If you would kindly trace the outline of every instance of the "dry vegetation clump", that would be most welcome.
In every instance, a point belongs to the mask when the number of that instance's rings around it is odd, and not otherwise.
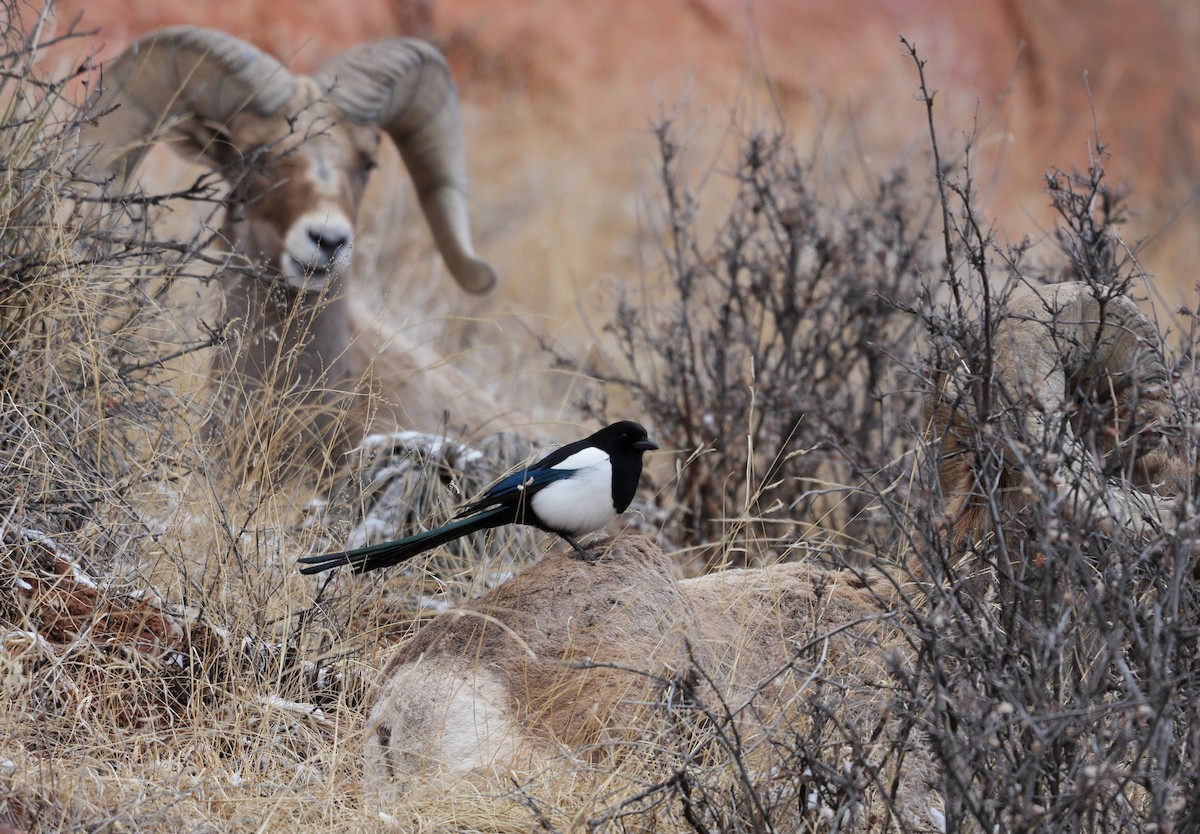
[[[679,546],[702,549],[701,563],[767,564],[813,527],[837,532],[851,546],[872,531],[863,515],[871,496],[846,486],[865,476],[883,483],[895,475],[895,460],[909,450],[920,397],[902,371],[914,359],[919,323],[898,305],[915,300],[927,273],[927,220],[918,194],[901,171],[877,183],[872,194],[844,206],[824,200],[814,164],[798,158],[784,130],[755,131],[739,138],[729,178],[735,192],[710,238],[702,237],[698,218],[704,195],[693,190],[677,126],[668,120],[657,126],[662,217],[653,221],[662,239],[662,274],[650,279],[645,292],[621,297],[609,326],[611,351],[586,371],[620,393],[615,408],[591,392],[582,409],[606,415],[635,402],[668,445],[687,457],[661,498],[675,510],[661,533]]]
[[[1194,636],[1200,618],[1195,522],[1196,327],[1160,340],[1157,329],[1118,311],[1151,280],[1138,269],[1134,247],[1121,239],[1119,198],[1104,178],[1105,148],[1097,139],[1083,173],[1053,172],[1046,181],[1063,223],[1054,236],[1059,252],[1038,263],[1026,246],[1004,248],[992,240],[976,205],[968,165],[946,177],[936,158],[945,227],[943,281],[923,306],[931,402],[956,391],[953,417],[930,426],[928,453],[915,467],[903,502],[891,493],[879,497],[913,536],[909,564],[923,595],[904,609],[913,653],[908,669],[897,668],[897,708],[915,717],[934,754],[936,789],[945,802],[946,830],[1013,831],[1187,831],[1200,824],[1194,799],[1200,767],[1196,738],[1200,660]],[[980,523],[963,538],[954,495],[945,494],[941,456],[950,448],[958,455]],[[1020,306],[1014,298],[1050,277],[1078,283],[1034,289],[1035,297],[1050,298],[1059,287],[1079,293],[1090,312],[1082,319],[1051,304]],[[1055,358],[1053,374],[1041,355],[1020,355],[1006,346],[1016,314],[1040,328],[1039,344]]]
[[[483,539],[462,545],[471,567],[447,557],[396,576],[396,583],[337,580],[318,589],[295,576],[294,557],[352,536],[384,536],[379,513],[423,519],[440,516],[498,474],[492,467],[526,457],[529,442],[502,438],[473,458],[436,438],[397,437],[369,449],[377,461],[320,494],[261,465],[236,468],[212,454],[199,433],[213,396],[195,376],[224,335],[220,321],[185,325],[173,302],[207,295],[215,271],[236,266],[209,247],[222,192],[208,176],[172,194],[142,191],[108,202],[76,153],[79,128],[92,114],[79,102],[86,64],[59,78],[48,71],[79,35],[45,36],[45,18],[9,3],[0,58],[0,253],[0,696],[0,822],[31,831],[257,829],[264,824],[354,825],[339,800],[314,802],[308,792],[313,784],[353,781],[357,769],[352,738],[378,650],[430,610],[450,605],[513,568],[507,559],[482,569]],[[209,220],[196,236],[172,237],[162,219],[181,206]],[[280,447],[296,415],[283,414],[254,447],[260,456]]]

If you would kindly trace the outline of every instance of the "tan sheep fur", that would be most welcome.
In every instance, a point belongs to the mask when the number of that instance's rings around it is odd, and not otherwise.
[[[804,725],[805,703],[818,677],[846,687],[848,712],[874,716],[867,708],[885,677],[889,646],[898,642],[890,611],[896,585],[880,572],[833,571],[806,561],[757,570],[729,570],[682,582],[673,578],[671,561],[649,540],[632,536],[609,541],[599,564],[592,566],[565,554],[551,555],[482,597],[433,620],[397,650],[373,699],[365,731],[364,790],[384,809],[416,790],[454,790],[462,785],[537,784],[584,773],[615,789],[621,777],[604,778],[636,759],[640,776],[669,760],[679,744],[713,747],[714,724],[702,709],[733,714],[746,751],[756,750],[769,733],[785,734]],[[898,777],[882,762],[882,772],[899,779],[898,813],[925,820],[930,799],[921,784],[926,770],[915,755]],[[760,787],[767,790],[770,781],[764,764]]]

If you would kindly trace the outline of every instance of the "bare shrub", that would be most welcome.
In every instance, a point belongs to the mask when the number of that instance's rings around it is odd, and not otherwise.
[[[0,236],[5,265],[0,281],[0,364],[4,405],[0,418],[0,492],[17,500],[8,520],[53,533],[77,530],[100,519],[101,506],[122,506],[135,482],[147,477],[170,478],[182,464],[179,439],[168,431],[167,404],[179,405],[165,385],[167,361],[214,344],[215,338],[192,344],[170,343],[157,328],[161,296],[195,263],[202,241],[180,242],[147,238],[145,209],[150,200],[131,199],[112,212],[98,211],[91,199],[91,183],[70,173],[75,136],[88,114],[67,98],[77,76],[46,80],[33,68],[37,54],[75,36],[69,32],[57,41],[39,43],[23,36],[15,13],[6,32],[4,108],[0,137],[6,164]],[[202,183],[190,195],[202,203],[209,195]],[[120,549],[116,531],[106,550]]]
[[[905,448],[918,399],[897,373],[896,356],[911,355],[916,321],[896,308],[895,301],[914,298],[924,271],[924,223],[909,201],[911,192],[901,172],[877,183],[875,193],[843,210],[822,203],[812,165],[797,158],[783,131],[753,133],[740,137],[730,177],[736,193],[710,238],[703,238],[698,217],[702,196],[692,191],[675,125],[666,120],[655,127],[660,157],[663,271],[638,298],[620,297],[610,327],[613,354],[584,369],[593,377],[617,389],[646,412],[646,418],[686,460],[664,501],[679,509],[663,532],[681,546],[712,545],[735,562],[753,563],[766,546],[784,547],[800,522],[839,531],[852,540],[863,533],[864,495],[843,489],[858,472],[883,472]],[[606,413],[605,398],[583,401],[583,409]],[[839,444],[858,451],[852,466],[838,448]]]
[[[892,600],[904,638],[889,645],[888,675],[865,707],[836,686],[804,703],[804,722],[770,736],[780,795],[752,785],[731,790],[731,770],[705,770],[693,747],[663,748],[685,764],[604,819],[628,830],[651,830],[657,802],[675,802],[687,831],[778,831],[798,798],[819,790],[806,830],[1089,831],[1190,830],[1196,826],[1200,661],[1195,645],[1198,597],[1195,536],[1195,329],[1190,311],[1179,311],[1189,328],[1171,344],[1128,301],[1147,280],[1120,231],[1122,198],[1104,180],[1105,147],[1097,140],[1084,173],[1050,172],[1046,187],[1062,222],[1052,237],[1055,252],[998,244],[977,207],[971,173],[971,141],[948,163],[931,131],[935,192],[944,231],[936,270],[915,253],[908,281],[888,284],[887,318],[863,325],[882,346],[891,390],[908,392],[893,413],[880,408],[868,350],[847,351],[831,323],[861,323],[839,292],[849,276],[789,320],[786,291],[753,295],[750,288],[824,274],[796,272],[796,235],[774,206],[794,206],[796,177],[774,168],[765,192],[794,196],[771,203],[758,188],[744,187],[711,248],[697,243],[695,203],[674,163],[680,151],[663,130],[667,303],[618,306],[614,337],[626,371],[591,370],[651,409],[659,433],[678,425],[680,508],[665,530],[690,545],[723,538],[733,550],[761,553],[781,543],[773,518],[805,526],[817,508],[812,483],[853,484],[858,504],[891,521],[894,538],[859,536],[852,548],[827,547],[831,582],[862,560],[898,567],[899,592]],[[906,761],[914,744],[928,752],[929,819],[849,815],[880,762]],[[822,391],[827,422],[793,447],[787,443],[797,402],[811,408]],[[926,253],[924,227],[903,211],[896,251]],[[1085,305],[1065,314],[1050,283],[1065,280]],[[1012,327],[1036,328],[1040,353],[1013,349]],[[811,377],[786,373],[797,355],[830,388],[805,388]],[[762,751],[731,740],[725,749],[735,767]],[[792,399],[771,400],[763,386],[793,379]],[[840,747],[859,768],[827,769],[829,752]],[[737,171],[754,170],[762,145],[749,141]],[[933,99],[912,49],[932,128]],[[776,234],[745,235],[739,215]],[[821,213],[805,217],[807,234],[820,236]],[[777,450],[803,450],[776,471]],[[768,495],[780,497],[776,517],[762,511]],[[959,480],[946,479],[946,456],[954,456]],[[894,481],[887,462],[912,460]],[[806,557],[827,546],[811,535]],[[930,407],[922,420],[912,410],[920,398]],[[903,342],[922,331],[922,348]],[[1113,361],[1116,342],[1129,364]],[[922,450],[909,460],[895,450]]]
[[[935,419],[929,453],[915,470],[904,506],[915,541],[910,564],[924,594],[906,610],[915,657],[910,667],[896,666],[900,708],[918,718],[938,764],[934,782],[945,803],[946,831],[1188,831],[1197,824],[1194,796],[1199,761],[1195,747],[1200,661],[1193,638],[1198,617],[1194,538],[1195,435],[1181,430],[1195,421],[1194,326],[1174,352],[1151,331],[1131,329],[1115,315],[1117,306],[1146,280],[1120,233],[1119,200],[1104,180],[1105,147],[1097,140],[1084,173],[1051,172],[1046,184],[1063,222],[1055,236],[1060,254],[1039,266],[1024,247],[1004,248],[993,242],[974,203],[968,154],[954,177],[936,160],[946,230],[942,302],[930,301],[921,313],[929,336],[928,369],[931,402],[955,392],[952,418]],[[1049,275],[1079,281],[1096,308],[1084,331],[1050,305],[1022,308],[1044,333],[1041,343],[1064,372],[1049,400],[1037,392],[1047,381],[1038,356],[1004,354],[1010,318],[1008,300],[1021,284],[1036,284]],[[939,475],[950,435],[980,520],[967,536],[947,534],[961,521]],[[1152,384],[1129,368],[1113,368],[1104,357],[1109,327],[1119,327],[1135,359],[1155,357],[1167,371]],[[1113,514],[1140,490],[1172,498],[1141,518]],[[1024,384],[1000,365],[1014,361],[1025,368]],[[918,61],[925,101],[933,108]]]

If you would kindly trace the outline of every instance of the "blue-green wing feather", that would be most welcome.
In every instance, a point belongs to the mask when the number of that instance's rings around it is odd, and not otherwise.
[[[455,518],[461,518],[486,509],[500,505],[519,507],[546,485],[572,476],[576,470],[567,469],[541,468],[541,469],[519,470],[493,484],[481,496],[465,505],[457,511]]]

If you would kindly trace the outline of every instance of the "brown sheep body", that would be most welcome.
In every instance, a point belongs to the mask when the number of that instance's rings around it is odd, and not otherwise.
[[[580,790],[580,775],[616,795],[664,767],[688,749],[710,766],[729,765],[721,741],[736,736],[751,768],[755,790],[770,791],[772,778],[767,739],[803,735],[812,720],[808,700],[834,689],[849,721],[883,720],[877,698],[897,636],[890,603],[898,587],[882,573],[831,569],[806,561],[762,569],[728,570],[693,579],[675,580],[670,560],[646,538],[624,537],[597,546],[608,549],[595,567],[563,554],[549,556],[487,594],[429,623],[394,654],[370,706],[365,734],[364,791],[383,810],[421,792],[501,790],[515,782],[535,792],[565,780]],[[925,828],[934,801],[922,784],[927,772],[916,753],[901,772],[890,761],[870,761],[880,775],[868,799],[872,813],[897,813]],[[839,740],[828,745],[828,755],[838,758]],[[888,798],[893,782],[899,786],[894,803]]]

